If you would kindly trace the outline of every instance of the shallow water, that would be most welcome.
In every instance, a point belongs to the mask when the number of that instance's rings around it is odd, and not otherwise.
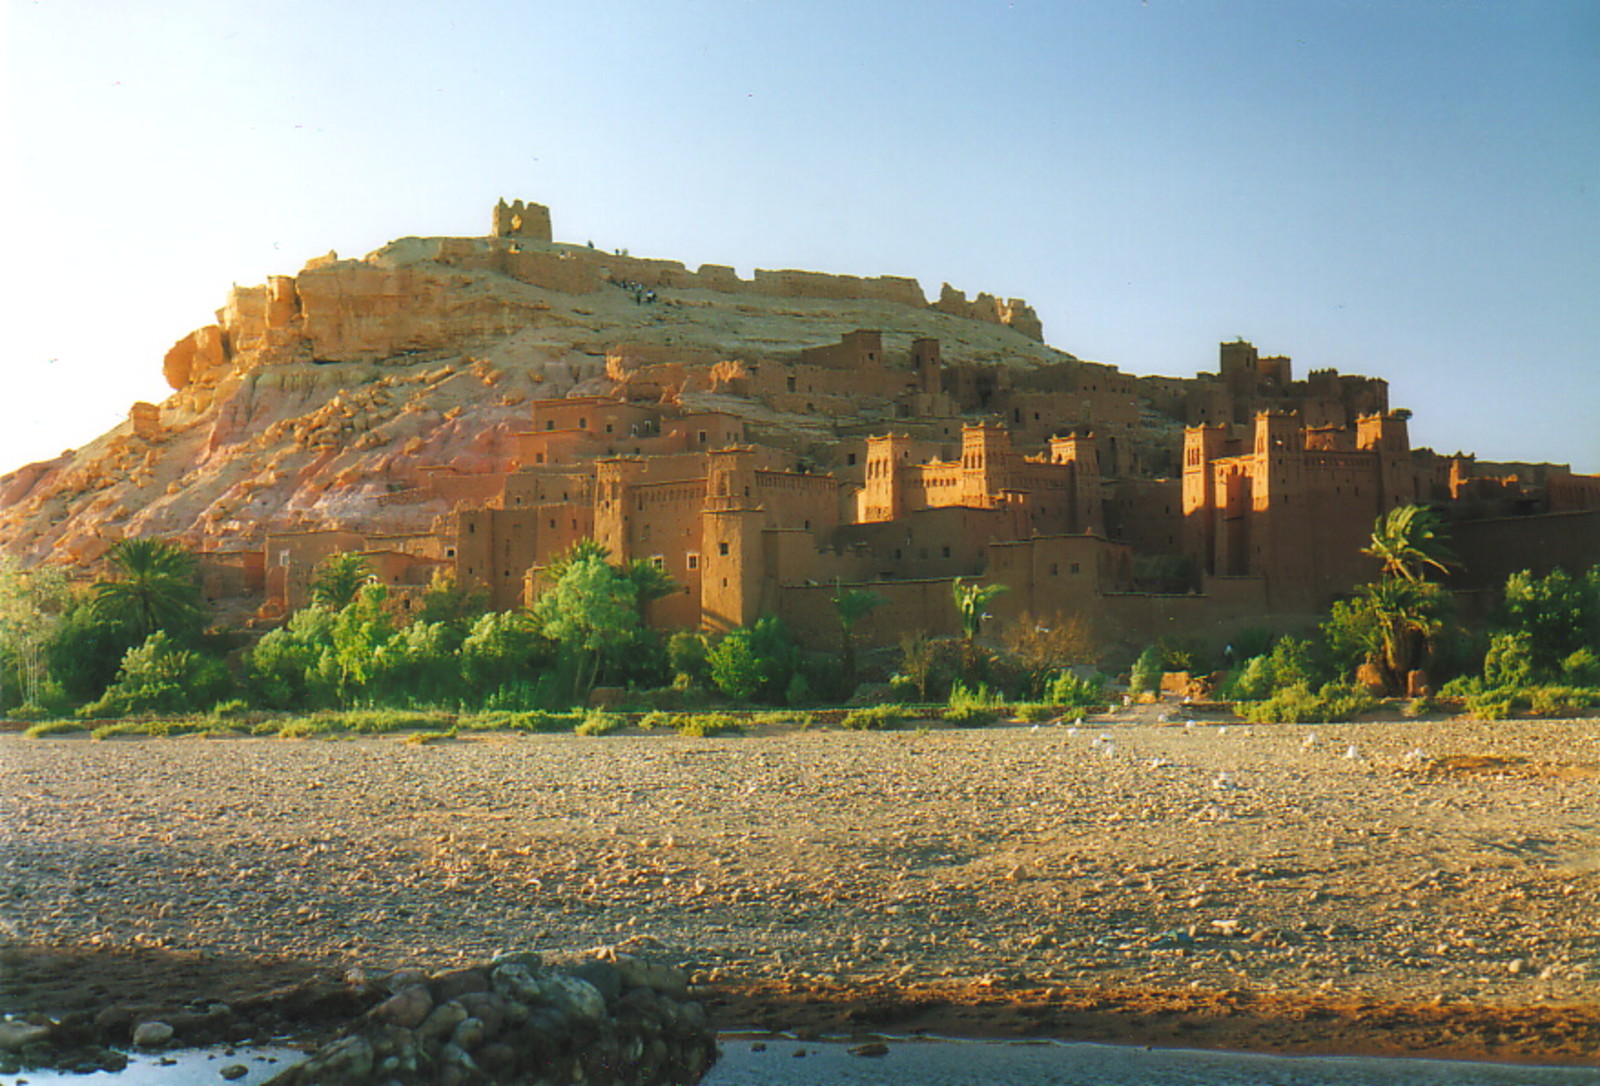
[[[1447,1061],[1317,1057],[1285,1057],[1073,1043],[1020,1042],[890,1041],[886,1057],[851,1056],[845,1043],[765,1039],[766,1051],[756,1052],[751,1038],[724,1038],[722,1059],[703,1086],[868,1086],[872,1084],[931,1086],[1274,1086],[1600,1086],[1600,1069],[1529,1067]],[[246,1050],[201,1049],[168,1054],[173,1063],[162,1067],[153,1056],[136,1055],[123,1072],[73,1075],[38,1070],[0,1076],[0,1086],[257,1086],[304,1056],[294,1049]],[[248,1074],[230,1081],[221,1077],[222,1068],[243,1064]]]
[[[850,1056],[847,1044],[766,1040],[766,1052],[753,1052],[751,1040],[725,1039],[723,1059],[704,1081],[705,1086],[799,1086],[803,1084],[916,1084],[920,1086],[1008,1086],[1447,1086],[1593,1086],[1600,1083],[1600,1069],[1529,1067],[1449,1061],[1395,1060],[1337,1057],[1289,1057],[1056,1042],[888,1042],[889,1054],[881,1057]]]

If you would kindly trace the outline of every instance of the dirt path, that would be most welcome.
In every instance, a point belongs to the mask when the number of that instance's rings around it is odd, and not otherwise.
[[[514,736],[418,747],[394,741],[0,739],[0,925],[7,950],[0,1008],[61,1011],[69,1000],[187,1001],[356,963],[436,967],[514,946],[578,947],[638,937],[688,961],[726,1023],[1069,1036],[1288,1050],[1395,1051],[1600,1061],[1600,722],[1445,722],[1280,727],[1140,723],[876,734],[802,733],[732,738]]]

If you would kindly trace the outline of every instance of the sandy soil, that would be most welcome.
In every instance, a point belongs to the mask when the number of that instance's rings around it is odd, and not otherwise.
[[[1301,727],[1158,723],[1148,714],[1065,727],[882,733],[793,732],[736,738],[505,736],[419,747],[396,741],[0,739],[0,1010],[61,1012],[119,1002],[165,1006],[224,999],[361,964],[441,966],[520,946],[575,948],[632,939],[690,964],[722,1024],[829,1030],[1025,1035],[1292,1051],[1380,1052],[1600,1063],[1600,722],[1402,722]]]

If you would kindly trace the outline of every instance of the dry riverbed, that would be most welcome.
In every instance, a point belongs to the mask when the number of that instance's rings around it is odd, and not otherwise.
[[[1148,716],[1065,727],[876,733],[790,732],[739,737],[493,735],[421,747],[390,738],[353,740],[0,738],[0,1010],[57,1012],[125,1002],[178,1006],[365,964],[436,968],[514,947],[575,948],[631,940],[687,963],[724,1026],[1028,1035],[1303,1051],[1389,1052],[1600,1063],[1600,721],[1404,722],[1301,727],[1155,723]]]

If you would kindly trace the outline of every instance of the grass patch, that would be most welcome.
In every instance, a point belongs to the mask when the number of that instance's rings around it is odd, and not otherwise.
[[[148,734],[144,724],[140,722],[120,722],[101,725],[93,729],[90,734],[91,739],[98,740],[103,740],[130,735],[141,735]]]
[[[514,712],[487,712],[474,714],[459,721],[457,727],[470,731],[507,731],[548,734],[573,731],[583,718],[582,714],[575,712],[554,712],[539,710]]]
[[[994,724],[998,719],[998,713],[995,709],[969,704],[949,707],[943,711],[941,718],[944,722],[954,727],[965,728],[981,728]]]
[[[82,732],[86,730],[85,726],[80,722],[72,720],[52,720],[33,724],[22,733],[25,738],[36,739],[61,734]]]
[[[425,746],[455,739],[457,735],[457,729],[453,727],[447,730],[419,731],[405,736],[402,741],[409,745]]]
[[[749,718],[749,723],[753,726],[792,726],[803,730],[812,727],[816,718],[810,713],[787,710],[776,710],[757,713]]]
[[[626,724],[626,720],[623,716],[598,709],[591,709],[573,729],[576,735],[586,737],[607,735],[621,730]]]
[[[743,728],[738,718],[728,713],[675,714],[672,720],[672,725],[679,734],[686,737],[701,738],[723,735],[736,735],[742,733]]]
[[[904,705],[894,704],[886,704],[853,709],[846,713],[839,723],[840,729],[862,731],[869,730],[892,730],[899,727],[908,716]]]

